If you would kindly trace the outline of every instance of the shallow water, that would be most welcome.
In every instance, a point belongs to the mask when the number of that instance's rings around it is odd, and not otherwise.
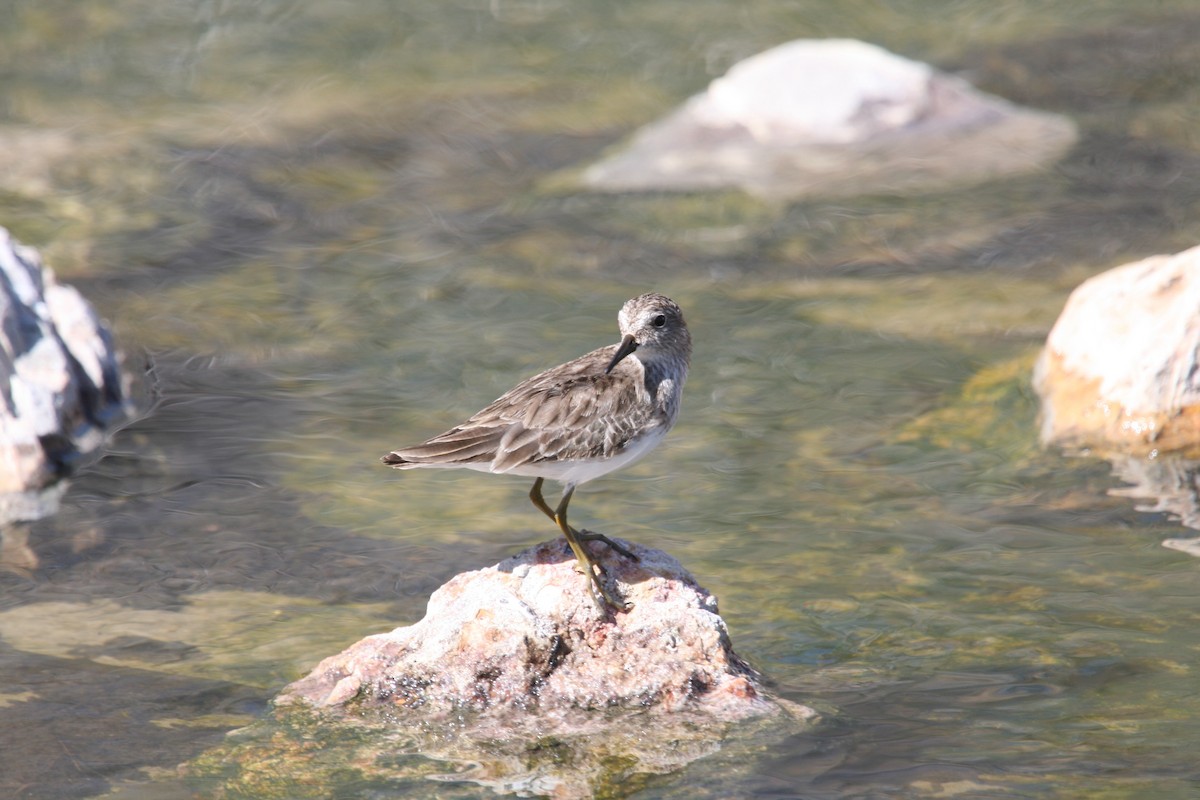
[[[465,473],[397,474],[377,464],[383,451],[451,426],[524,376],[616,339],[616,311],[625,298],[653,287],[684,306],[697,346],[681,422],[662,448],[636,467],[583,487],[571,507],[581,524],[669,550],[718,596],[737,650],[771,679],[781,696],[819,708],[825,721],[801,733],[740,746],[737,764],[717,756],[607,792],[615,796],[929,797],[1195,797],[1200,562],[1159,542],[1188,533],[1165,515],[1137,512],[1104,462],[1041,450],[1028,373],[1069,290],[1088,275],[1150,253],[1182,250],[1200,235],[1200,163],[1195,144],[1199,16],[1190,3],[1090,3],[1087,13],[1031,3],[727,4],[252,2],[164,4],[113,1],[9,4],[0,36],[6,78],[3,129],[28,149],[5,164],[0,220],[96,302],[160,399],[148,415],[116,436],[109,455],[73,482],[56,517],[6,530],[0,560],[0,795],[22,798],[218,796],[219,781],[181,781],[176,770],[259,717],[281,686],[357,638],[420,618],[428,594],[453,574],[492,563],[554,533],[527,501],[525,480]],[[562,178],[747,55],[791,37],[857,36],[955,72],[1016,102],[1072,115],[1082,141],[1062,163],[1033,175],[937,192],[770,205],[735,194],[596,197],[562,189]],[[325,788],[339,796],[490,796],[476,784],[427,780],[446,764],[411,757],[392,779],[343,773]]]

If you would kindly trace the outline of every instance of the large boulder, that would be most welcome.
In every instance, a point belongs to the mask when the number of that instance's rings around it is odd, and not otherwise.
[[[80,460],[98,450],[106,433],[133,413],[128,380],[121,370],[121,357],[109,330],[78,290],[58,283],[52,271],[43,266],[37,252],[14,241],[6,230],[0,227],[0,520],[37,516],[43,509],[36,496],[69,473]]]
[[[757,195],[779,198],[919,189],[1031,170],[1058,159],[1076,140],[1076,127],[1065,117],[1022,108],[971,88],[965,81],[856,40],[796,40],[744,59],[666,118],[640,129],[628,146],[586,169],[582,179],[587,187],[601,191],[741,189]]]
[[[1087,448],[1140,455],[1178,454],[1200,456],[1200,250],[1199,246],[1175,255],[1158,255],[1101,273],[1076,287],[1050,334],[1035,369],[1034,385],[1042,401],[1042,440],[1072,449]]]

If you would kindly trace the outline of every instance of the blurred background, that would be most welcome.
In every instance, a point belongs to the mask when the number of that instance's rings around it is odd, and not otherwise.
[[[681,420],[665,444],[635,467],[585,486],[571,505],[577,524],[668,550],[718,597],[736,649],[789,698],[825,713],[822,726],[756,747],[733,776],[694,766],[611,790],[611,797],[1196,797],[1200,593],[1197,559],[1159,545],[1184,530],[1166,515],[1138,512],[1104,462],[1040,449],[1029,371],[1069,291],[1088,276],[1140,257],[1190,248],[1200,237],[1200,11],[1192,1],[1056,3],[987,0],[879,2],[262,1],[7,0],[0,9],[0,220],[108,318],[133,374],[146,370],[146,416],[117,434],[106,457],[74,479],[57,516],[8,528],[0,552],[0,795],[23,798],[220,796],[220,785],[179,778],[176,768],[261,716],[280,687],[361,637],[420,619],[429,593],[457,572],[486,566],[556,533],[528,502],[525,478],[388,471],[378,456],[456,424],[521,378],[618,339],[615,314],[625,298],[654,289],[680,302],[696,349]],[[793,38],[858,38],[964,78],[983,91],[1073,119],[1080,139],[1060,162],[1025,175],[942,189],[770,202],[737,192],[588,194],[568,178],[750,55]],[[379,776],[339,796],[450,796],[447,783],[392,784]],[[415,759],[412,775],[446,770]]]

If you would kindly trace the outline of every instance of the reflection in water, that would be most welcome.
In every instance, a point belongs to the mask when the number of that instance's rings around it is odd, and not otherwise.
[[[60,481],[43,490],[17,493],[8,493],[0,496],[0,569],[11,569],[27,573],[39,567],[39,558],[29,542],[29,522],[54,515],[58,511],[62,496],[68,488],[67,481]]]
[[[187,766],[187,783],[218,796],[344,797],[366,786],[381,796],[403,797],[425,785],[425,794],[438,792],[427,782],[482,786],[500,794],[547,796],[569,800],[626,794],[704,758],[708,770],[721,769],[720,785],[731,791],[753,771],[752,756],[804,728],[810,711],[798,708],[796,718],[785,712],[735,724],[714,722],[709,715],[578,711],[543,719],[532,715],[523,726],[466,711],[444,720],[427,720],[416,730],[400,721],[369,714],[357,720],[328,722],[306,710],[291,707],[232,734],[227,743],[208,752]],[[313,759],[314,745],[320,746],[320,759]]]
[[[1131,486],[1111,489],[1110,495],[1152,501],[1134,506],[1139,511],[1150,513],[1164,513],[1189,528],[1200,529],[1200,461],[1169,454],[1151,457],[1123,455],[1107,455],[1108,460],[1112,463],[1114,474]],[[1200,557],[1200,538],[1173,538],[1162,541],[1164,546]]]
[[[27,575],[40,564],[36,554],[29,546],[29,532],[28,527],[19,523],[15,523],[0,528],[0,568],[13,570]]]
[[[1150,513],[1166,513],[1186,526],[1200,529],[1200,461],[1171,455],[1160,455],[1152,458],[1120,455],[1107,457],[1113,466],[1114,474],[1131,486],[1111,489],[1110,493],[1115,496],[1154,501],[1150,504],[1144,503],[1136,506],[1138,511]]]

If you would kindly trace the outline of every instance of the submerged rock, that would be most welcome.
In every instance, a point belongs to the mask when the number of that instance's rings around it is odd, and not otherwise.
[[[231,734],[220,744],[182,767],[183,779],[206,798],[286,797],[290,800],[338,797],[478,796],[478,792],[462,788],[435,788],[434,784],[467,783],[501,794],[575,799],[628,796],[653,777],[688,768],[690,784],[706,787],[710,797],[736,797],[762,768],[763,763],[785,738],[801,733],[808,725],[809,710],[754,717],[734,724],[687,712],[674,714],[628,711],[575,712],[571,726],[547,725],[535,714],[520,722],[502,723],[490,716],[462,713],[437,725],[402,726],[363,716],[340,719],[337,724],[306,706],[291,705]]]
[[[6,230],[0,227],[0,521],[36,517],[48,511],[43,497],[54,497],[54,486],[79,460],[97,450],[109,430],[132,414],[128,379],[121,371],[121,358],[108,329],[78,290],[58,283],[52,271],[43,266],[36,252],[15,242]]]
[[[1146,455],[1171,452],[1200,456],[1200,250],[1199,246],[1175,255],[1155,256],[1105,272],[1086,281],[1073,292],[1050,334],[1035,369],[1034,386],[1042,401],[1042,441],[1072,448],[1090,448]]]
[[[276,701],[278,705],[300,702],[316,707],[382,708],[397,713],[397,721],[449,716],[465,710],[495,717],[524,720],[537,714],[541,729],[553,728],[563,712],[621,709],[701,712],[723,721],[774,712],[777,707],[762,696],[755,672],[735,654],[712,595],[697,585],[678,561],[661,551],[621,542],[641,559],[636,562],[591,544],[632,609],[600,615],[563,539],[533,547],[492,567],[458,575],[431,595],[426,616],[414,625],[371,636],[319,664],[309,676],[288,686]]]
[[[1076,140],[1075,126],[1065,117],[1021,108],[999,98],[976,91],[964,81],[866,43],[852,40],[796,40],[757,54],[737,64],[675,112],[637,132],[629,146],[586,169],[582,180],[588,187],[602,191],[740,189],[762,196],[788,198],[817,194],[849,194],[922,188],[1030,170],[1058,159]]]

